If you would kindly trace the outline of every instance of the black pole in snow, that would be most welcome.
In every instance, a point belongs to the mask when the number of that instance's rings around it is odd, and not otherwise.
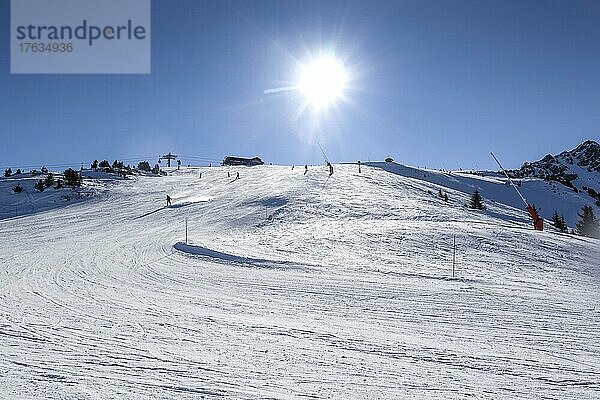
[[[456,253],[456,234],[454,234],[453,237],[453,255],[452,274],[453,279],[455,276],[455,271]]]

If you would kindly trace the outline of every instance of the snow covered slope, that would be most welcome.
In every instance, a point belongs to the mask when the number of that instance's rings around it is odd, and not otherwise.
[[[368,167],[359,175],[356,166],[342,165],[329,180],[323,167],[313,167],[305,177],[301,168],[275,167],[185,169],[160,178],[140,177],[113,185],[105,195],[60,209],[0,221],[0,397],[66,399],[336,398],[343,399],[443,398],[570,399],[597,398],[600,390],[600,251],[597,241],[549,231],[533,232],[524,210],[493,202],[485,213],[465,210],[467,178],[432,174],[428,179],[443,179],[451,202],[436,198],[437,184]],[[456,236],[456,278],[452,278],[452,241]],[[173,207],[163,208],[165,195],[173,197]],[[188,218],[188,246],[182,243]]]
[[[35,175],[28,173],[15,174],[10,177],[0,177],[0,219],[23,216],[42,212],[53,209],[66,207],[78,202],[91,199],[107,191],[111,183],[118,179],[117,175],[85,170],[83,176],[91,179],[84,179],[82,187],[75,188],[67,187],[57,188],[56,184],[46,188],[41,192],[35,188],[37,181],[46,179],[47,175],[39,173]],[[55,180],[63,179],[62,174],[54,173]],[[20,186],[23,190],[17,194],[13,190],[16,186]]]
[[[487,203],[500,203],[524,210],[525,206],[516,192],[507,182],[506,178],[497,173],[489,172],[477,172],[481,175],[469,172],[455,171],[444,171],[421,169],[394,163],[376,162],[371,162],[366,165],[380,168],[392,173],[413,178],[434,184],[436,193],[440,189],[450,188],[469,195],[476,189],[480,191]],[[543,218],[550,220],[555,211],[564,216],[569,227],[575,227],[578,218],[578,214],[585,205],[591,205],[598,216],[600,213],[600,208],[587,192],[580,191],[576,192],[571,188],[555,181],[541,179],[534,177],[527,177],[519,180],[521,184],[519,189],[530,204],[534,204]],[[578,180],[577,182],[587,182],[591,188],[589,181],[596,182],[595,176],[586,176],[586,180]]]

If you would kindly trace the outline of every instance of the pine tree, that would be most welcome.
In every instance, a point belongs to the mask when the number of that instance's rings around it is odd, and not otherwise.
[[[560,217],[557,211],[555,211],[552,216],[551,220],[553,224],[557,229],[561,229],[562,230],[560,227]]]
[[[70,168],[66,170],[65,170],[63,174],[65,180],[65,184],[68,186],[81,186],[81,177],[79,173]]]
[[[113,165],[112,163],[112,168],[115,169],[123,169],[124,167],[124,165],[122,161],[114,160]]]
[[[91,167],[93,170],[97,170],[98,166],[98,160],[94,160],[91,165]]]
[[[598,220],[594,215],[593,210],[591,206],[584,206],[581,213],[577,213],[580,218],[576,225],[577,231],[580,235],[591,237],[600,238],[600,224]]]
[[[37,191],[42,192],[44,191],[45,187],[44,181],[42,180],[38,180],[35,185],[34,187]]]
[[[10,177],[12,175],[12,171],[11,168],[7,168],[4,173],[5,178],[6,177]]]
[[[101,161],[98,165],[101,168],[110,168],[110,163],[106,160]]]
[[[568,228],[563,215],[559,215],[557,211],[555,211],[552,217],[552,221],[554,226],[562,232],[567,232]]]
[[[54,183],[54,177],[52,173],[48,173],[44,181],[45,186],[47,187],[51,187]]]
[[[19,193],[23,191],[23,187],[19,184],[16,185],[16,186],[12,188],[13,192],[15,193]]]
[[[141,161],[138,165],[138,170],[150,172],[151,170],[150,164],[146,161]]]
[[[477,189],[476,189],[474,193],[472,194],[469,206],[469,208],[474,209],[484,210],[485,206],[483,202],[483,198]]]

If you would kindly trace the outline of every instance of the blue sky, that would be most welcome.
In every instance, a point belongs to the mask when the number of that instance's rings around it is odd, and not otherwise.
[[[575,147],[579,142],[600,137],[600,2],[590,0],[538,1],[497,0],[440,1],[240,1],[152,0],[152,73],[148,75],[10,75],[9,0],[0,0],[0,167],[87,162],[94,159],[125,159],[148,158],[152,164],[160,153],[172,152],[185,156],[217,160],[228,154],[257,155],[276,164],[301,164],[322,162],[319,141],[332,161],[379,160],[391,155],[400,163],[439,168],[496,168],[488,152],[495,151],[509,167],[518,167],[521,162]],[[265,95],[263,91],[295,84],[299,65],[320,52],[333,52],[343,61],[351,79],[343,100],[324,112],[299,111],[303,99],[297,91]]]

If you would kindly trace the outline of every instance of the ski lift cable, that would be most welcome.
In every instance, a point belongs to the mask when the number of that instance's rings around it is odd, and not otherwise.
[[[79,161],[59,163],[48,163],[42,162],[34,164],[20,165],[16,163],[13,165],[6,165],[0,166],[1,169],[5,169],[9,168],[13,169],[17,168],[22,169],[38,169],[42,167],[51,168],[56,168],[80,166],[82,163],[87,166],[91,164],[94,160],[79,160]],[[137,161],[146,161],[155,159],[157,157],[153,155],[151,156],[133,156],[126,158],[116,158],[116,161],[121,161],[125,163]],[[205,158],[190,156],[184,156],[184,158],[194,161],[199,161],[216,162],[220,161],[219,159]],[[104,159],[96,159],[96,161],[101,161]]]
[[[207,160],[216,160],[216,158],[201,157],[195,156],[191,156],[181,155],[180,158],[194,159]]]
[[[31,163],[24,165],[16,163],[12,165],[0,165],[0,169],[9,169],[7,168],[16,169],[40,169],[44,167],[51,169],[56,168],[79,167],[82,163],[86,166],[90,166],[93,161],[102,161],[104,158],[92,160],[80,160],[72,162],[54,163],[50,162],[50,163],[43,162],[37,163]],[[125,163],[129,163],[137,161],[147,161],[155,159],[155,154],[150,156],[131,156],[123,158],[118,157],[114,159],[117,161],[121,161]],[[221,161],[220,159],[207,157],[195,156],[179,156],[179,158],[188,159],[191,161],[215,163]],[[108,161],[112,163],[109,159]]]
[[[77,166],[81,164],[81,160],[76,162],[71,163],[51,164],[47,164],[41,163],[43,164],[20,165],[16,165],[17,168],[21,169],[40,168],[45,166],[47,168],[69,167]],[[7,166],[0,166],[0,168],[4,169],[11,168],[11,169],[15,168],[15,165],[10,166],[6,165]]]
[[[183,158],[192,160],[207,161],[220,161],[219,159],[213,158],[204,157],[192,156],[182,155],[178,158]]]
[[[22,169],[27,168],[39,168],[44,167],[48,168],[59,167],[69,167],[81,165],[82,163],[86,164],[90,164],[94,161],[86,160],[79,160],[79,161],[60,163],[45,163],[43,162],[35,164],[21,165],[16,164],[11,166],[7,165],[3,166],[0,166],[0,168],[13,168],[17,167]],[[154,156],[135,156],[137,157],[123,158],[117,158],[117,161],[141,161],[154,158]]]

